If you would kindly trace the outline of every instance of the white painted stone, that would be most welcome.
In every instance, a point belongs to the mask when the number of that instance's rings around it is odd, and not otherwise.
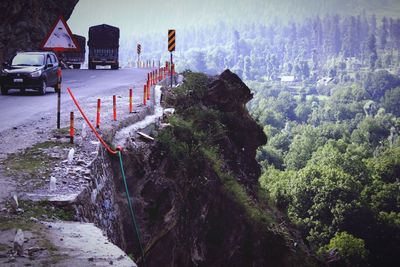
[[[24,240],[24,235],[22,230],[20,229],[18,229],[15,236],[13,246],[14,250],[17,254],[18,256],[22,256],[23,254],[24,248],[23,250]]]
[[[67,159],[68,160],[68,164],[72,164],[73,159],[75,151],[74,148],[71,148],[69,151]]]
[[[52,191],[56,190],[56,183],[57,179],[56,178],[52,176],[50,179],[50,181],[49,190]]]

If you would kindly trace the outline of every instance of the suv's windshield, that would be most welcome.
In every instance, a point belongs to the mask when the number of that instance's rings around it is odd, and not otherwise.
[[[13,58],[12,62],[12,65],[15,66],[39,66],[44,64],[44,55],[28,54],[18,54]]]

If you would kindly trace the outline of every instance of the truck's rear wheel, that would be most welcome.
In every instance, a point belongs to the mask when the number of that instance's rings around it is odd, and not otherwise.
[[[8,93],[8,88],[1,86],[1,94],[3,95],[7,95]]]
[[[95,69],[96,67],[96,65],[90,62],[89,63],[88,68],[91,69]]]
[[[111,67],[111,69],[115,70],[119,69],[119,65],[117,62],[116,64],[112,64]]]
[[[81,68],[81,64],[73,64],[73,68],[76,69],[80,69]]]

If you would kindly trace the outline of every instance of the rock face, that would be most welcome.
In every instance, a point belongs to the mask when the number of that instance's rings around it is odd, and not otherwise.
[[[255,158],[257,148],[263,145],[267,142],[267,138],[263,131],[262,127],[255,122],[251,117],[246,108],[246,103],[251,100],[253,96],[248,88],[237,75],[232,73],[230,70],[226,70],[220,76],[215,78],[209,85],[209,89],[203,102],[207,106],[215,109],[227,115],[221,121],[226,127],[226,137],[220,145],[223,148],[224,158],[228,163],[230,168],[234,172],[237,179],[253,187],[258,184],[258,179],[261,173],[260,168]]]
[[[8,59],[17,51],[29,51],[38,50],[41,43],[52,26],[59,15],[63,15],[66,20],[70,17],[75,6],[78,2],[78,0],[65,0],[61,1],[53,0],[44,1],[32,0],[2,0],[0,3],[0,62],[1,63]]]
[[[218,77],[208,77],[203,87],[195,91],[196,83],[188,85],[186,91],[177,97],[175,92],[166,93],[165,100],[174,99],[176,111],[174,115],[181,119],[178,123],[171,121],[172,127],[164,129],[159,135],[155,144],[145,144],[136,140],[132,150],[124,149],[124,166],[137,220],[141,233],[147,266],[318,266],[317,262],[311,257],[303,243],[295,238],[287,229],[282,230],[280,224],[267,209],[263,209],[257,199],[258,183],[260,168],[255,159],[256,148],[268,141],[260,126],[249,116],[245,105],[252,97],[250,90],[236,75],[227,70]],[[118,172],[118,162],[114,161],[114,165],[118,194],[118,204],[121,210],[125,251],[133,254],[138,265],[142,264],[140,251],[136,235],[130,218],[122,180]],[[214,125],[220,126],[219,136],[203,135],[207,132],[214,132]],[[165,130],[172,134],[170,140],[160,137]],[[218,146],[218,153],[205,145]],[[169,149],[165,149],[164,142],[169,142]]]

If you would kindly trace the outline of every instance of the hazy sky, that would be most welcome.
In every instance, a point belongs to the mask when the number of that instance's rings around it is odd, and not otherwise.
[[[211,24],[215,21],[234,20],[242,20],[237,14],[239,6],[246,2],[252,7],[252,2],[264,2],[259,0],[230,0],[228,5],[222,5],[226,0],[221,1],[215,4],[216,0],[203,0],[199,1],[187,0],[155,0],[151,1],[147,0],[98,0],[94,1],[90,0],[80,0],[76,6],[74,11],[68,23],[73,32],[82,35],[87,36],[88,28],[91,26],[104,23],[119,27],[121,31],[121,36],[129,36],[133,34],[154,33],[165,32],[170,28],[185,28],[207,24]]]
[[[400,0],[79,0],[68,23],[73,32],[87,37],[89,27],[95,25],[104,23],[119,27],[121,31],[121,39],[148,33],[155,34],[165,34],[170,27],[176,29],[179,35],[179,29],[189,29],[193,27],[209,26],[218,21],[228,24],[238,24],[245,21],[253,21],[263,23],[278,18],[282,20],[289,20],[317,14],[323,16],[327,13],[341,13],[352,14],[360,13],[362,9],[367,12],[399,17],[400,9]]]

